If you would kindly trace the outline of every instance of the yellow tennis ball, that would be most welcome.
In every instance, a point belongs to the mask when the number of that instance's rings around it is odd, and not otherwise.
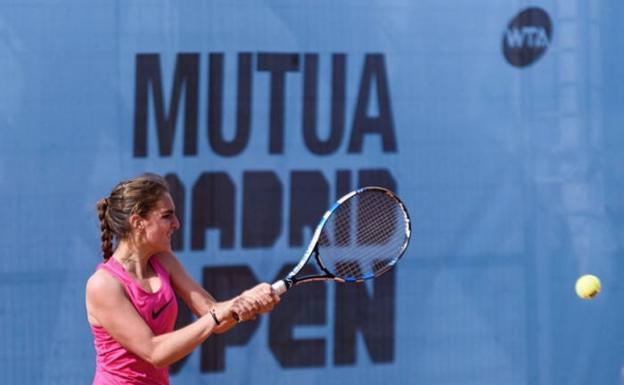
[[[595,297],[599,293],[601,289],[601,283],[598,277],[589,274],[579,277],[575,286],[576,292],[579,297],[583,299],[591,299]]]

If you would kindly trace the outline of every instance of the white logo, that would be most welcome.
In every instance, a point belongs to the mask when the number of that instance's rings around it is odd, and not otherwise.
[[[545,48],[549,46],[550,42],[545,29],[543,27],[533,26],[526,26],[519,28],[508,28],[505,34],[507,45],[511,48],[520,48],[524,47],[531,48]]]

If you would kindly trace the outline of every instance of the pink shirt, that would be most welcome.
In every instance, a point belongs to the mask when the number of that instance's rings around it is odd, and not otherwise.
[[[126,349],[108,334],[105,328],[91,325],[96,353],[96,371],[93,385],[116,385],[120,384],[155,385],[169,385],[168,368],[159,369]],[[123,284],[127,295],[137,311],[156,336],[174,330],[178,307],[175,295],[171,285],[168,273],[155,258],[150,258],[149,262],[160,279],[161,287],[154,293],[146,292],[123,268],[113,257],[106,262],[98,265],[98,269],[104,269]]]

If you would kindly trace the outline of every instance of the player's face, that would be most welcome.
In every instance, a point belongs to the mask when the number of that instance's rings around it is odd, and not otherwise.
[[[180,228],[180,224],[175,213],[175,207],[172,199],[169,193],[165,193],[150,212],[146,218],[145,227],[145,238],[147,243],[154,253],[166,251],[171,251],[171,237],[174,231]]]

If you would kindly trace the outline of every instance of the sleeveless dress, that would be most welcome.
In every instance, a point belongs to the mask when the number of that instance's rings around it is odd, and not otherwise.
[[[157,368],[125,348],[109,335],[107,331],[102,327],[91,325],[96,353],[96,370],[93,385],[116,385],[120,384],[147,385],[169,385],[168,368]],[[178,307],[175,294],[171,285],[168,273],[153,256],[148,262],[159,277],[161,285],[157,292],[151,293],[144,290],[123,268],[113,257],[106,262],[98,265],[98,269],[104,269],[122,283],[128,297],[137,311],[156,336],[174,330]]]

